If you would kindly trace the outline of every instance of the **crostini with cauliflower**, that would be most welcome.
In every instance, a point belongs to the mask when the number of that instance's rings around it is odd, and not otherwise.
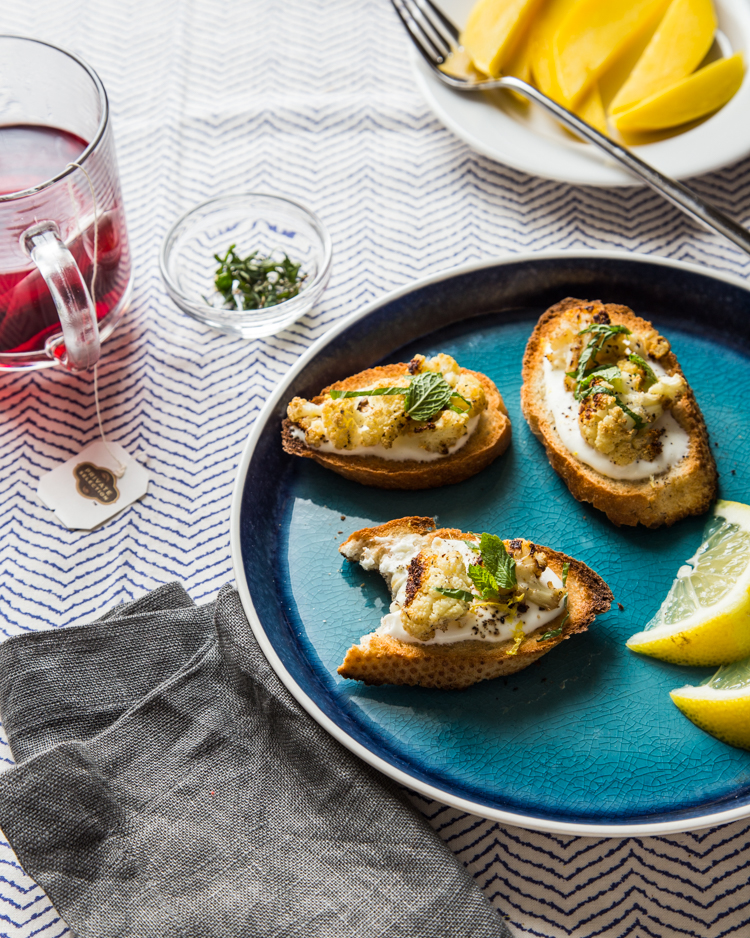
[[[628,307],[570,298],[551,307],[539,321],[527,345],[523,365],[522,410],[532,430],[543,442],[550,462],[578,500],[592,503],[617,525],[643,525],[654,528],[707,511],[717,494],[717,473],[702,414],[668,342],[649,322],[635,315]]]
[[[297,397],[290,402],[282,429],[282,446],[288,454],[309,458],[345,477],[370,486],[395,489],[423,489],[462,481],[485,468],[507,448],[511,437],[511,423],[501,396],[493,382],[486,376],[460,367],[452,357],[441,353],[429,358],[418,354],[409,362],[372,368],[329,386],[310,400]]]
[[[524,539],[502,539],[496,535],[467,533],[452,529],[437,529],[432,518],[408,517],[354,532],[339,548],[344,557],[368,570],[379,570],[393,596],[390,608],[376,631],[364,636],[348,650],[338,671],[343,677],[371,684],[402,684],[444,689],[462,689],[480,681],[521,671],[573,634],[585,631],[597,615],[608,610],[613,597],[605,582],[584,563]]]

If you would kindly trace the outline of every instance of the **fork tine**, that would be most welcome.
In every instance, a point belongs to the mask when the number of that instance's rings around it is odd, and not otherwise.
[[[434,14],[448,33],[452,42],[458,45],[460,34],[460,30],[431,0],[416,0],[417,4],[422,8],[425,13],[424,4],[431,9]],[[434,23],[431,23],[434,29]]]
[[[444,61],[453,52],[453,43],[451,39],[446,37],[439,27],[433,21],[420,0],[401,0],[403,6],[416,23],[421,31],[438,51]]]
[[[436,68],[446,60],[446,53],[439,48],[414,15],[405,2],[400,3],[395,0],[391,0],[393,6],[416,46],[431,68]]]

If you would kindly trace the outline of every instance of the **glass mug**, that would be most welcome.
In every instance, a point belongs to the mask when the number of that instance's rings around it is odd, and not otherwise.
[[[99,360],[100,342],[110,334],[127,307],[132,290],[131,262],[106,93],[97,74],[74,55],[42,41],[4,35],[0,37],[0,370],[27,370],[59,364],[73,372],[90,368]]]

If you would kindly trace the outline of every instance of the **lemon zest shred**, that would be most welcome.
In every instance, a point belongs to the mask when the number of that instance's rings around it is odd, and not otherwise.
[[[525,596],[525,592],[518,592],[511,597],[507,602],[502,602],[476,599],[470,606],[468,611],[475,614],[478,609],[482,607],[494,607],[502,610],[504,615],[510,617],[509,624],[514,624],[517,620],[516,610],[512,607],[516,606],[524,600]]]
[[[513,634],[514,640],[514,644],[507,654],[511,655],[515,655],[518,651],[525,638],[525,634],[523,630],[523,623],[518,619],[515,625]]]
[[[472,603],[469,611],[473,612],[475,608],[476,609],[483,607],[495,607],[505,609],[510,613],[510,610],[505,603],[503,603],[492,601],[481,601],[477,600]]]

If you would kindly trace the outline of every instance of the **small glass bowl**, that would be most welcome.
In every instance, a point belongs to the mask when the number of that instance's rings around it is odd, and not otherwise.
[[[239,193],[220,196],[203,202],[178,218],[166,235],[160,253],[160,269],[169,294],[178,307],[194,319],[224,333],[254,338],[276,334],[312,309],[327,286],[331,270],[332,248],[330,236],[318,216],[295,201],[282,197],[259,193]],[[274,306],[256,310],[231,309],[224,307],[224,298],[216,292],[214,280],[218,265],[214,254],[224,255],[233,243],[238,255],[243,258],[257,250],[260,256],[282,259],[285,254],[307,275],[297,295]]]

